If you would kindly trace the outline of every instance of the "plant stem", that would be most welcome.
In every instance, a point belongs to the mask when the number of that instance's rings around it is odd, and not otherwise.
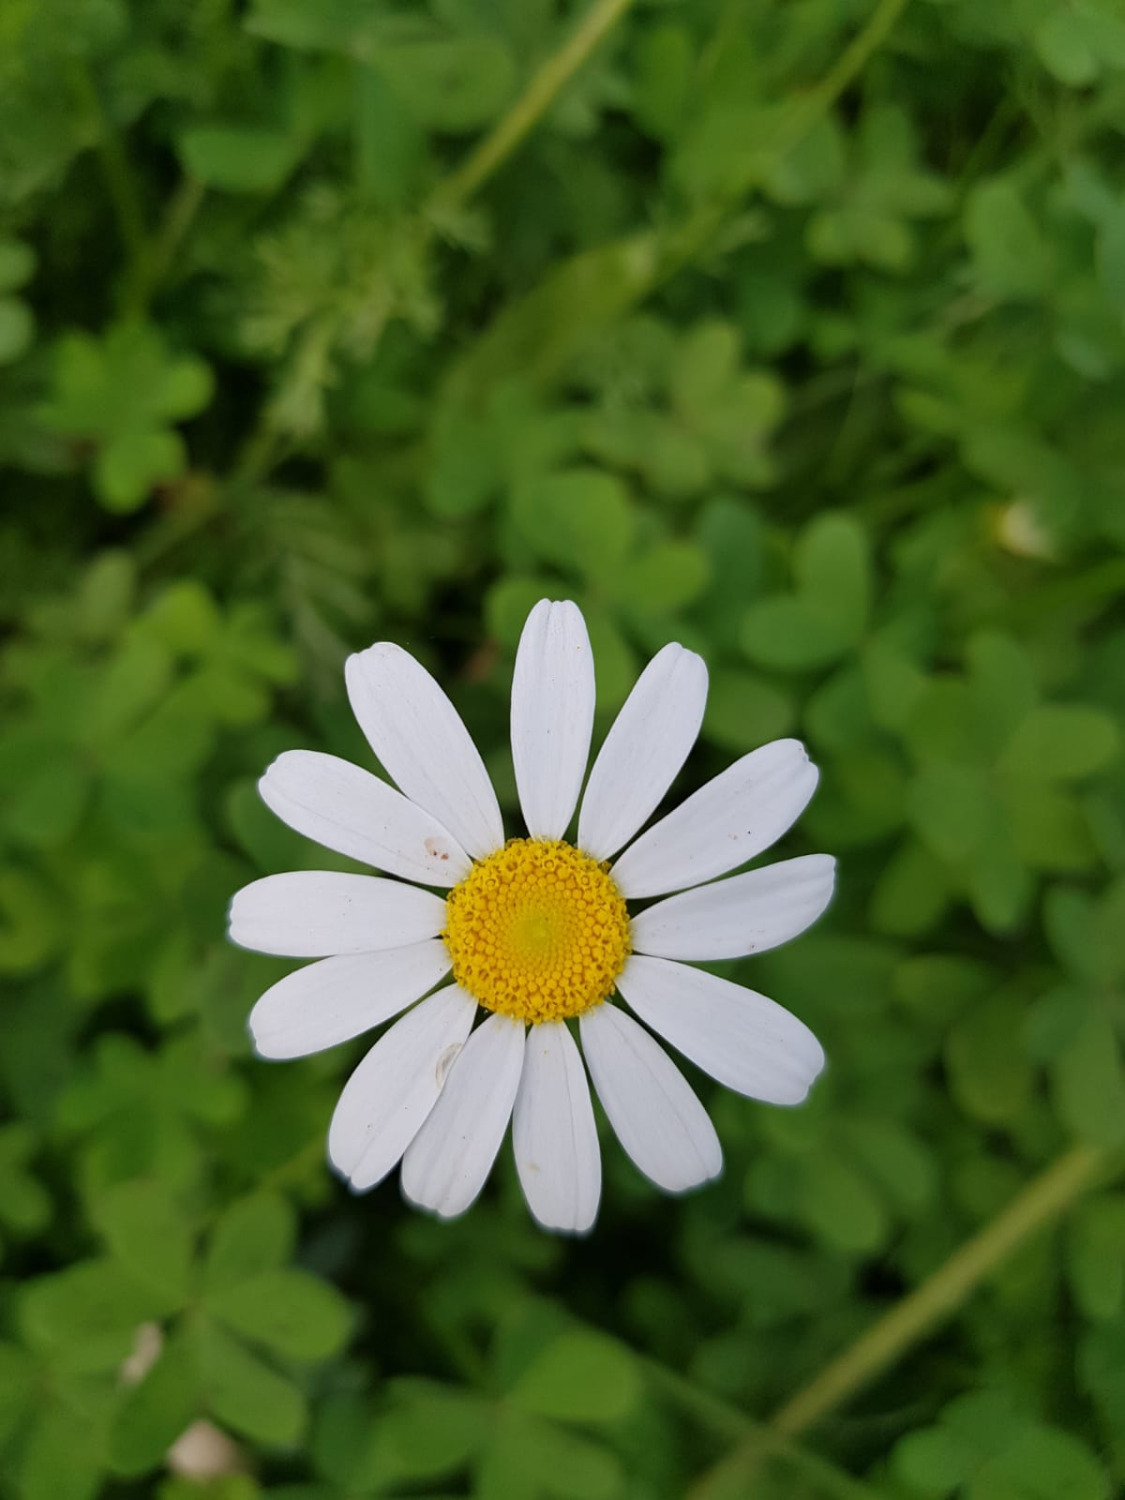
[[[957,1309],[998,1265],[1034,1234],[1062,1215],[1076,1200],[1112,1171],[1114,1165],[1103,1150],[1081,1145],[1068,1152],[1037,1177],[983,1229],[958,1250],[916,1290],[899,1302],[774,1414],[767,1427],[781,1438],[792,1438],[809,1430],[897,1361]],[[761,1441],[749,1436],[698,1481],[692,1492],[693,1500],[733,1493],[759,1462],[763,1451]]]
[[[94,147],[100,163],[120,237],[134,273],[144,263],[147,248],[146,233],[137,183],[119,135],[105,112],[96,85],[86,64],[81,61],[73,61],[70,72],[73,90],[81,106],[85,111],[95,134]]]
[[[635,0],[596,0],[567,42],[541,65],[511,108],[457,169],[438,184],[423,207],[421,217],[428,237],[443,217],[459,210],[523,141],[592,52]],[[274,465],[281,431],[277,418],[284,406],[286,376],[279,392],[266,404],[236,466],[236,481],[251,484],[265,478]],[[319,318],[307,329],[286,371],[290,383],[300,371],[312,339],[330,348],[335,329],[327,319]]]
[[[832,67],[796,104],[770,142],[771,150],[781,155],[794,149],[814,125],[823,117],[858,76],[870,58],[887,37],[909,0],[880,0],[875,10]],[[744,192],[740,192],[732,198],[725,195],[702,204],[671,234],[654,280],[654,287],[696,259],[704,251]]]
[[[596,0],[567,42],[540,66],[517,101],[460,166],[435,189],[427,205],[430,216],[457,210],[470,198],[522,142],[601,41],[633,4],[635,0]]]
[[[206,191],[205,186],[198,178],[189,175],[184,177],[169,202],[159,234],[130,279],[124,299],[125,314],[136,316],[145,310],[156,289],[167,274],[179,247],[202,203]]]
[[[753,1447],[763,1457],[773,1457],[816,1482],[824,1494],[843,1500],[879,1500],[870,1487],[839,1469],[831,1462],[798,1446],[785,1436],[751,1419],[729,1401],[699,1386],[687,1377],[655,1360],[640,1356],[641,1362],[653,1384],[687,1413],[714,1432]],[[631,1357],[638,1358],[635,1351],[629,1350]]]

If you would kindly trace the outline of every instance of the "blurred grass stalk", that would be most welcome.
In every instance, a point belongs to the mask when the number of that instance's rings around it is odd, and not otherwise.
[[[526,138],[595,49],[632,6],[635,0],[596,0],[566,42],[541,65],[513,105],[457,169],[437,185],[422,209],[421,220],[430,236],[439,228],[442,220],[458,213]],[[286,406],[285,383],[263,409],[258,425],[247,442],[237,466],[236,479],[243,484],[254,484],[264,478],[273,466],[279,440],[284,434],[284,423],[277,419]],[[336,329],[319,320],[306,329],[290,369],[298,371],[330,348]]]
[[[772,1454],[786,1454],[786,1442],[806,1433],[890,1367],[959,1308],[986,1278],[1030,1237],[1059,1218],[1088,1191],[1120,1172],[1122,1164],[1116,1153],[1083,1144],[1066,1153],[1033,1180],[1023,1191],[913,1292],[900,1301],[789,1400],[761,1428],[741,1439],[730,1453],[704,1474],[690,1491],[690,1500],[731,1500],[745,1495],[757,1469]]]

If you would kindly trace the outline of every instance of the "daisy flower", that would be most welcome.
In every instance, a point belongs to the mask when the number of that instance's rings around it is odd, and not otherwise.
[[[800,815],[819,777],[799,741],[781,739],[747,754],[642,833],[695,744],[704,712],[708,675],[701,657],[675,643],[662,648],[642,673],[586,775],[595,707],[594,663],[583,617],[574,603],[541,601],[530,613],[517,651],[511,701],[511,744],[525,836],[507,840],[494,787],[462,720],[434,678],[400,646],[383,641],[347,660],[346,681],[351,707],[378,761],[399,789],[336,756],[304,750],[282,753],[259,782],[265,804],[294,830],[383,874],[292,872],[259,878],[233,897],[230,938],[257,952],[318,960],[282,978],[257,1001],[248,1022],[259,1056],[282,1060],[320,1052],[404,1013],[375,1043],[345,1085],[328,1130],[329,1161],[356,1191],[370,1190],[402,1162],[402,1189],[410,1202],[448,1218],[466,1211],[486,1181],[510,1122],[519,1180],[533,1216],[547,1229],[582,1233],[594,1222],[601,1192],[601,1163],[587,1070],[611,1127],[641,1173],[674,1194],[718,1176],[723,1156],[714,1127],[693,1090],[653,1033],[733,1091],[780,1106],[800,1104],[825,1061],[821,1046],[804,1024],[770,999],[691,965],[775,948],[817,920],[833,894],[834,860],[821,854],[794,858],[718,881],[771,846]],[[575,840],[565,839],[581,795]]]

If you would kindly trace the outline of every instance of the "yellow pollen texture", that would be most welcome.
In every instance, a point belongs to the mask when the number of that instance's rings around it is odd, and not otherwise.
[[[479,863],[448,895],[444,940],[451,954],[454,980],[488,1009],[533,1023],[578,1016],[609,996],[630,952],[630,926],[625,901],[604,866],[570,844],[555,840],[515,839]]]

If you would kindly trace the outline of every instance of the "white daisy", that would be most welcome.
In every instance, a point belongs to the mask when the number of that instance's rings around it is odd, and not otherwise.
[[[601,1165],[593,1109],[572,1020],[598,1097],[624,1149],[642,1173],[668,1192],[684,1192],[721,1172],[721,1147],[707,1113],[652,1031],[728,1088],[772,1104],[798,1105],[824,1065],[823,1049],[805,1025],[770,999],[686,964],[762,952],[792,938],[820,916],[833,894],[834,860],[822,854],[795,858],[711,884],[771,846],[801,814],[819,776],[797,740],[779,740],[746,755],[639,836],[689,754],[703,719],[708,674],[700,656],[671,643],[649,663],[614,722],[588,776],[574,843],[563,841],[583,788],[594,715],[594,664],[583,616],[573,603],[543,600],[527,619],[517,654],[511,700],[511,739],[520,804],[529,836],[505,841],[500,808],[484,764],[457,712],[431,675],[398,645],[382,642],[348,659],[345,674],[351,706],[374,753],[399,790],[348,762],[319,752],[286,751],[259,782],[265,803],[294,830],[392,877],[298,871],[258,879],[235,895],[229,916],[232,941],[260,952],[320,960],[284,977],[258,1000],[249,1021],[257,1052],[271,1060],[314,1054],[406,1012],[370,1049],[343,1089],[328,1132],[329,1160],[357,1191],[371,1189],[401,1161],[406,1198],[446,1218],[463,1213],[481,1192],[511,1119],[516,1168],[531,1211],[546,1228],[579,1233],[592,1226],[600,1199]],[[632,916],[627,903],[663,897]],[[454,983],[430,993],[451,970]]]

